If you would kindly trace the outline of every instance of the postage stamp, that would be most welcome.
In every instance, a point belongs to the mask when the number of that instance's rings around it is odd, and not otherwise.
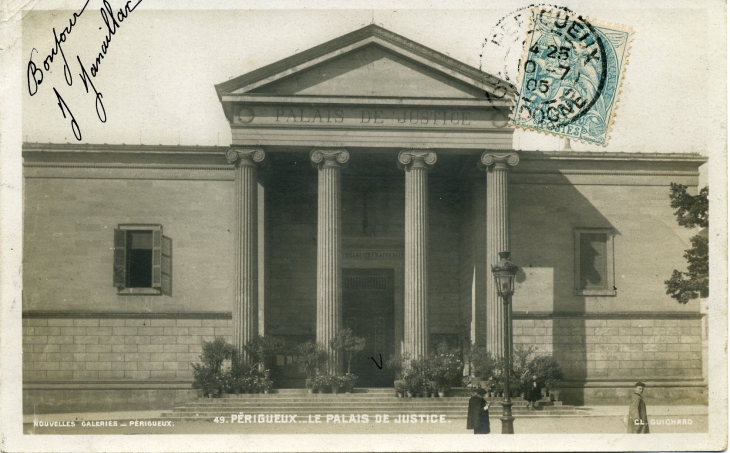
[[[552,9],[538,6],[531,9],[531,21],[518,74],[518,91],[512,123],[515,127],[569,138],[593,144],[607,145],[618,104],[622,79],[627,67],[632,29],[621,26],[590,21],[569,11]]]

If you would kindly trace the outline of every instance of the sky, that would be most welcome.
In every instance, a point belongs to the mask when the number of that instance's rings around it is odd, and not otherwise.
[[[459,9],[299,9],[214,9],[164,10],[170,5],[144,1],[122,22],[110,42],[97,76],[91,78],[97,91],[102,94],[104,124],[96,117],[94,92],[86,94],[76,59],[77,55],[88,72],[107,35],[99,0],[90,0],[61,46],[72,70],[72,86],[64,81],[63,60],[57,55],[46,72],[42,62],[54,46],[53,28],[59,34],[85,3],[81,0],[61,2],[65,10],[49,11],[54,5],[41,3],[25,13],[22,25],[22,68],[24,86],[30,57],[45,77],[33,97],[23,85],[22,110],[23,141],[31,142],[76,142],[70,122],[62,113],[72,112],[82,143],[229,145],[232,137],[213,86],[374,22],[386,28],[475,67],[494,73],[500,69],[494,58],[480,58],[485,37],[491,36],[499,19],[530,3],[515,1],[468,4]],[[724,114],[711,99],[721,81],[724,89],[724,62],[713,56],[711,12],[705,9],[683,9],[680,2],[628,4],[633,8],[615,6],[610,9],[594,8],[598,3],[571,3],[565,5],[597,22],[613,22],[633,27],[634,35],[612,134],[607,147],[571,143],[574,150],[630,152],[711,152],[713,125],[724,124]],[[517,149],[552,150],[562,147],[563,140],[531,132],[516,132],[514,144]],[[67,110],[60,110],[54,87],[65,102]],[[123,3],[119,0],[108,0],[115,12]]]

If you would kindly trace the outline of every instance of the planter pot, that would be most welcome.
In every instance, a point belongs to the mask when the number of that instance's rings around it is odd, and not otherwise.
[[[314,389],[310,388],[308,388],[307,391],[308,394],[312,394],[314,393]]]
[[[439,397],[443,398],[444,396],[445,398],[446,391],[444,390],[439,390],[438,393]]]
[[[312,389],[312,379],[307,378],[306,380],[305,378],[305,388],[310,389]]]
[[[265,394],[269,394],[269,390],[267,388],[263,393]]]
[[[402,398],[403,397],[403,393],[401,392],[396,392],[396,396],[399,398]]]
[[[560,395],[561,391],[559,390],[551,390],[550,393],[550,400],[553,401],[557,402],[560,401]]]
[[[431,398],[435,398],[437,395],[437,393],[436,392],[432,392],[431,394]]]
[[[412,396],[413,398],[413,393],[414,392],[410,391],[405,392],[407,393],[407,397],[411,398]]]
[[[333,386],[331,389],[333,394],[338,394],[339,390],[339,387]]]

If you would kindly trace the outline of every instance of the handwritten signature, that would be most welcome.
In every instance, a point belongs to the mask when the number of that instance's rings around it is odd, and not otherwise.
[[[88,71],[77,54],[76,59],[80,71],[79,75],[86,93],[94,92],[96,115],[103,124],[107,121],[106,111],[103,104],[103,95],[95,86],[93,80],[99,73],[101,64],[108,52],[112,38],[120,28],[123,21],[135,10],[142,0],[138,0],[132,7],[133,0],[129,0],[124,6],[115,12],[107,0],[103,0],[103,7],[99,10],[106,27],[107,33],[100,47],[100,51],[91,65]],[[71,34],[78,20],[84,13],[90,0],[86,0],[80,11],[74,13],[69,20],[69,24],[58,33],[55,27],[52,29],[54,37],[54,46],[48,54],[43,58],[41,68],[33,59],[35,53],[40,53],[36,48],[32,48],[27,68],[27,85],[30,96],[36,95],[44,79],[44,70],[49,72],[56,56],[60,55],[63,61],[63,68],[64,78],[68,86],[73,86],[73,78],[72,71],[61,44],[66,42]],[[64,119],[70,118],[70,124],[75,137],[79,142],[82,138],[80,127],[73,114],[56,87],[51,87],[56,97],[58,106]]]

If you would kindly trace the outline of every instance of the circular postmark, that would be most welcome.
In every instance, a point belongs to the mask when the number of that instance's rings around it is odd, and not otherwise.
[[[535,6],[532,10],[530,32],[524,44],[524,52],[519,68],[518,98],[515,108],[513,119],[515,125],[535,129],[557,130],[578,120],[587,113],[600,97],[606,82],[608,72],[606,50],[599,32],[583,17],[567,11]]]
[[[516,83],[521,59],[526,40],[532,33],[529,27],[531,22],[532,8],[537,7],[543,7],[563,10],[572,13],[569,8],[544,4],[532,4],[516,10],[502,17],[490,30],[482,45],[482,51],[480,55],[480,69],[511,83]]]

